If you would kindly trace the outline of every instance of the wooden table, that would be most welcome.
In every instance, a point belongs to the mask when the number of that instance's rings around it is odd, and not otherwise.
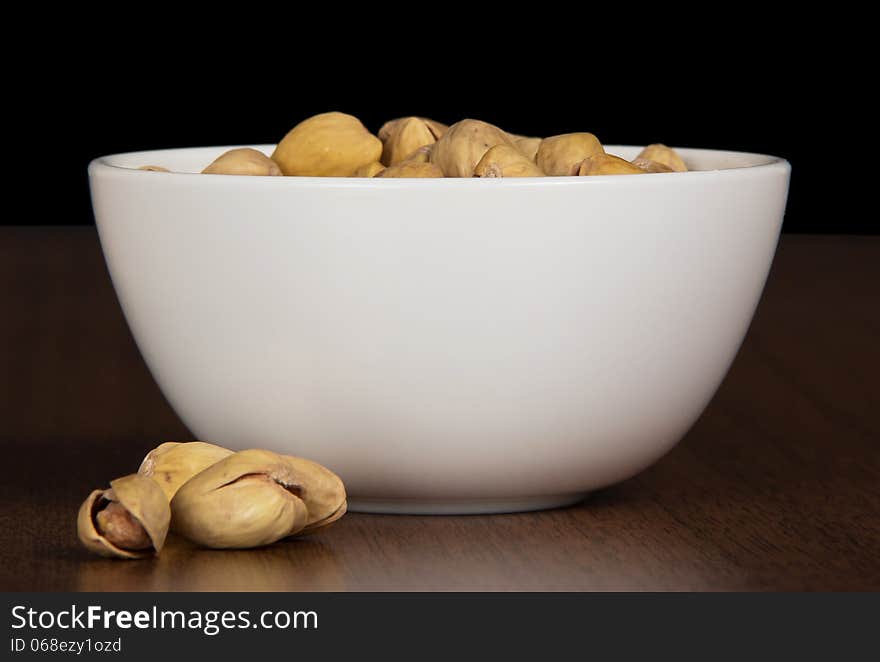
[[[571,508],[540,513],[457,517],[350,515],[319,536],[253,551],[201,551],[174,539],[157,560],[122,562],[91,557],[77,544],[74,521],[77,508],[90,489],[135,469],[144,453],[160,441],[191,438],[152,381],[129,334],[109,282],[93,227],[65,229],[0,228],[0,590],[825,590],[880,589],[880,237],[786,236],[782,241],[767,289],[745,344],[718,394],[684,441],[654,467]]]

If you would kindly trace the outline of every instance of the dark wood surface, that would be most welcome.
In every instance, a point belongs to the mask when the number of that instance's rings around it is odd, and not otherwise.
[[[157,560],[126,562],[93,558],[77,544],[74,519],[79,504],[91,489],[135,469],[144,453],[159,442],[190,437],[155,386],[129,334],[110,285],[94,229],[0,229],[0,590],[880,590],[880,238],[784,236],[766,291],[744,346],[716,397],[683,442],[651,469],[572,508],[529,514],[453,517],[349,515],[319,536],[252,551],[203,551],[174,539]]]

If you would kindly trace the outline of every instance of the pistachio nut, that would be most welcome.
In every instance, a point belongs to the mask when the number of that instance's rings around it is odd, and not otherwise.
[[[383,143],[387,141],[393,132],[397,129],[397,125],[406,120],[411,119],[418,119],[423,123],[431,133],[434,139],[437,140],[450,128],[446,125],[426,117],[403,117],[390,120],[384,124],[380,128],[377,135]]]
[[[299,497],[304,501],[308,514],[307,525],[298,533],[305,534],[326,526],[342,517],[347,509],[347,499],[344,485],[340,477],[325,467],[313,461],[293,456],[282,456],[297,477],[297,483],[300,487]]]
[[[161,166],[153,165],[145,165],[138,168],[140,170],[159,172],[171,172],[166,168]]]
[[[543,138],[518,136],[514,136],[514,142],[516,146],[527,158],[533,162],[535,162],[538,150],[543,140]]]
[[[191,442],[166,442],[152,450],[145,456],[138,470],[138,474],[151,478],[158,484],[165,494],[168,501],[172,499],[179,488],[188,480],[206,468],[232,454],[231,450],[209,443],[198,441]]]
[[[387,136],[383,141],[383,150],[381,162],[387,166],[395,165],[404,160],[418,148],[435,143],[437,139],[427,123],[422,118],[414,117],[408,117],[393,121],[392,127],[385,132]]]
[[[384,169],[374,176],[378,178],[440,178],[444,177],[443,171],[434,163],[419,162],[415,160],[407,160]]]
[[[609,154],[601,153],[583,160],[578,169],[577,174],[581,176],[606,175],[617,175],[646,174],[646,171],[619,157]]]
[[[505,132],[496,126],[478,120],[466,119],[451,126],[443,136],[435,143],[430,156],[431,162],[439,166],[446,177],[473,177],[475,166],[490,148],[500,144],[514,145],[513,139]]]
[[[603,147],[594,134],[585,132],[558,135],[546,138],[541,143],[536,154],[536,163],[547,176],[563,176],[576,175],[580,164],[586,159],[595,155],[604,153]]]
[[[537,165],[516,147],[504,144],[506,145],[496,145],[487,151],[473,170],[476,177],[541,177],[545,175]]]
[[[227,151],[216,159],[203,170],[201,174],[212,174],[262,176],[282,176],[281,170],[275,162],[260,151],[250,148],[238,148]]]
[[[285,176],[350,176],[360,167],[381,160],[382,142],[368,131],[356,117],[338,112],[330,112],[313,116],[301,122],[285,135],[274,151],[272,158],[279,166]]]
[[[354,177],[373,177],[386,168],[381,162],[373,162],[357,168],[352,175]]]
[[[131,559],[143,558],[160,552],[164,544],[171,517],[168,501],[158,484],[148,478],[137,473],[111,481],[109,489],[93,491],[80,507],[77,520],[78,535],[84,546],[91,551],[104,556]]]
[[[252,449],[239,452],[229,456],[212,465],[189,480],[178,490],[171,502],[172,528],[175,532],[200,545],[213,548],[246,548],[266,545],[301,531],[308,525],[309,516],[306,505],[300,495],[302,488],[297,474],[283,457],[269,451]]]
[[[640,159],[646,159],[657,162],[671,168],[672,171],[679,172],[684,172],[688,170],[687,166],[681,157],[671,148],[663,144],[657,143],[646,146],[640,153],[637,158]]]
[[[643,170],[647,173],[656,173],[673,172],[672,168],[662,163],[644,158],[637,158],[632,161],[632,164]]]

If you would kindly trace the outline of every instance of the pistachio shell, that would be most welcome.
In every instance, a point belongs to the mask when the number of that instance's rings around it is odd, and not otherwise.
[[[382,152],[382,142],[370,133],[356,117],[338,112],[328,112],[308,118],[293,128],[278,144],[271,158],[280,166],[284,175],[295,176],[351,176],[358,168],[379,160]]]
[[[412,116],[393,119],[382,125],[377,134],[379,138],[383,143],[387,141],[390,135],[394,132],[398,125],[405,120],[414,118]],[[436,141],[450,128],[446,125],[426,117],[414,117],[424,123],[433,136]]]
[[[355,170],[352,176],[355,177],[373,177],[383,170],[385,167],[381,162],[373,162],[362,166],[361,166]]]
[[[640,157],[633,160],[632,164],[648,173],[656,173],[673,172],[672,168],[659,162]]]
[[[378,178],[443,178],[443,172],[438,166],[432,163],[425,163],[414,160],[407,160],[384,169],[374,176]]]
[[[622,158],[610,154],[602,153],[583,160],[578,169],[577,174],[581,176],[604,175],[619,175],[646,174],[645,171]]]
[[[206,468],[232,454],[231,450],[209,443],[198,441],[191,442],[166,442],[149,452],[143,460],[138,470],[139,474],[151,478],[159,484],[169,501],[173,498],[178,489],[188,480]]]
[[[137,473],[111,481],[111,489],[93,491],[80,507],[77,520],[78,537],[87,549],[103,556],[131,559],[143,558],[161,551],[168,531],[171,514],[167,499],[161,489],[153,480]]]
[[[527,158],[533,162],[535,162],[538,149],[543,141],[543,139],[535,137],[514,136],[514,142],[516,146]]]
[[[299,478],[283,457],[269,451],[259,450],[245,450],[226,457],[195,476],[180,488],[171,502],[173,530],[197,544],[214,548],[245,548],[266,545],[298,532],[307,526],[309,517],[305,502],[298,496],[302,486],[298,483]]]
[[[393,126],[387,133],[387,138],[383,140],[383,152],[381,162],[387,166],[395,165],[404,160],[417,149],[423,146],[432,144],[437,141],[434,134],[423,119],[416,117],[407,117],[394,122]]]
[[[431,154],[431,162],[439,166],[446,177],[472,177],[476,165],[491,147],[501,144],[514,145],[513,140],[506,132],[495,126],[478,120],[466,119],[451,126],[448,130],[435,144]]]
[[[425,145],[416,149],[403,160],[406,162],[426,163],[430,162],[430,158],[433,148],[433,144]]]
[[[217,158],[203,170],[201,174],[213,174],[263,176],[282,176],[281,170],[275,162],[260,151],[250,148],[238,148],[226,152]]]
[[[577,174],[580,163],[585,159],[594,155],[604,153],[604,148],[593,133],[582,132],[565,134],[545,138],[541,143],[536,154],[536,164],[549,176],[567,176]]]
[[[297,476],[297,483],[300,487],[300,497],[305,503],[308,513],[308,524],[299,532],[305,534],[326,526],[337,520],[345,514],[347,507],[345,487],[340,477],[325,467],[313,461],[293,456],[282,456]]]
[[[541,177],[545,175],[537,165],[521,152],[518,148],[511,145],[496,145],[487,151],[475,168],[475,177]]]
[[[637,158],[650,160],[664,165],[677,172],[684,172],[688,170],[687,166],[681,157],[671,148],[663,144],[657,143],[646,146],[640,153]]]

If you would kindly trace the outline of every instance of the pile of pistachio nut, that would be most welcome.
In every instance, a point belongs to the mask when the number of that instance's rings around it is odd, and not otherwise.
[[[427,118],[411,116],[388,121],[375,136],[354,116],[338,112],[328,112],[305,119],[286,134],[270,157],[255,149],[239,148],[224,153],[203,170],[204,174],[280,176],[410,178],[465,177],[523,177],[616,175],[681,172],[688,170],[686,164],[674,150],[662,144],[650,144],[631,162],[606,152],[594,134],[585,132],[564,134],[543,138],[514,135],[483,121],[466,119],[449,126]],[[163,166],[147,165],[143,170],[168,171]]]
[[[79,538],[86,548],[102,556],[135,559],[157,555],[163,547],[169,530],[203,547],[240,549],[267,545],[287,537],[307,534],[333,523],[345,514],[347,505],[345,489],[341,479],[327,468],[309,460],[256,449],[235,452],[213,444],[197,441],[164,443],[148,453],[136,473],[111,481],[108,489],[94,490],[80,507],[77,522]]]

